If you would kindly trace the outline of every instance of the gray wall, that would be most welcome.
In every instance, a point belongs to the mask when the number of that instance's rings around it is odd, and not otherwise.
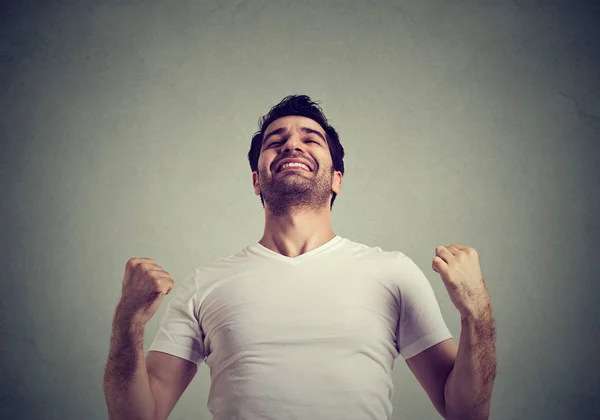
[[[400,250],[412,258],[430,279],[452,333],[459,339],[459,315],[431,264],[436,246],[459,242],[477,249],[494,305],[498,331],[498,371],[492,405],[492,419],[588,419],[600,417],[598,274],[600,196],[599,192],[600,62],[598,7],[571,1],[458,2],[442,1],[266,1],[142,2],[6,2],[0,15],[0,90],[2,269],[0,301],[1,415],[3,419],[106,419],[102,382],[113,312],[118,299],[126,261],[132,257],[152,257],[179,282],[196,267],[234,253],[263,236],[264,211],[253,191],[247,153],[260,116],[286,95],[303,92],[320,101],[347,151],[345,182],[333,208],[332,223],[336,234],[386,250]],[[401,357],[394,368],[394,419],[431,419],[440,418]],[[172,414],[170,419],[208,419],[209,370],[204,364]],[[150,344],[170,295],[147,327],[146,346]]]

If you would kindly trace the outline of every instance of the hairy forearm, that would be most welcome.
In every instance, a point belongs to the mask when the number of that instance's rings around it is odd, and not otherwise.
[[[143,350],[143,342],[144,326],[137,325],[117,310],[113,324],[109,354],[104,377],[104,391],[110,420],[125,419],[154,419],[154,400],[149,383]]]
[[[493,385],[496,374],[496,355],[495,348],[496,332],[491,303],[488,310],[476,316],[461,317],[461,331],[458,351],[454,366],[446,382],[445,395],[446,419],[488,419],[490,414],[491,400]]]

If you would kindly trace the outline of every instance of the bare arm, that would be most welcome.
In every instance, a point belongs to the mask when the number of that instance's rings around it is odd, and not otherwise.
[[[117,321],[116,314],[110,351],[104,378],[104,391],[110,420],[127,419],[166,419],[185,390],[197,372],[196,364],[181,358],[161,352],[150,351],[144,359],[143,344],[143,326],[122,327]]]
[[[185,390],[192,380],[197,371],[197,367],[195,363],[169,354],[156,351],[151,351],[147,353],[146,362],[147,370],[150,383],[150,387],[155,398],[155,419],[166,419]]]
[[[490,414],[492,389],[496,373],[495,325],[490,304],[489,310],[477,317],[461,317],[461,332],[458,351],[454,366],[448,377],[445,387],[446,419],[488,419]]]
[[[176,403],[196,373],[196,364],[178,357],[159,352],[151,352],[144,359],[143,339],[145,325],[157,310],[163,298],[173,288],[173,281],[168,273],[149,258],[132,258],[127,262],[123,283],[122,296],[114,315],[109,354],[104,377],[104,392],[110,420],[149,420],[166,419]]]
[[[143,347],[143,339],[144,327],[124,318],[117,309],[113,323],[109,354],[104,377],[104,391],[110,420],[127,419],[140,419],[155,420],[155,401],[151,390],[145,362]]]

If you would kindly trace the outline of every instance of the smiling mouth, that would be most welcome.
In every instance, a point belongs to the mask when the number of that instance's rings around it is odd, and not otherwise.
[[[300,167],[289,167],[284,169],[279,170],[278,174],[279,173],[289,171],[297,171],[308,172],[312,172]]]

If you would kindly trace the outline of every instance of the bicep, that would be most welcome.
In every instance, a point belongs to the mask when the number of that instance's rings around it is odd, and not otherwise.
[[[146,367],[150,386],[155,402],[155,419],[166,419],[185,390],[192,380],[197,371],[197,364],[170,354],[150,350],[146,357]]]
[[[445,400],[444,395],[445,385],[447,378],[454,366],[458,347],[453,339],[447,339],[406,360],[406,362],[412,372],[429,397],[436,410],[443,416],[445,411]]]

